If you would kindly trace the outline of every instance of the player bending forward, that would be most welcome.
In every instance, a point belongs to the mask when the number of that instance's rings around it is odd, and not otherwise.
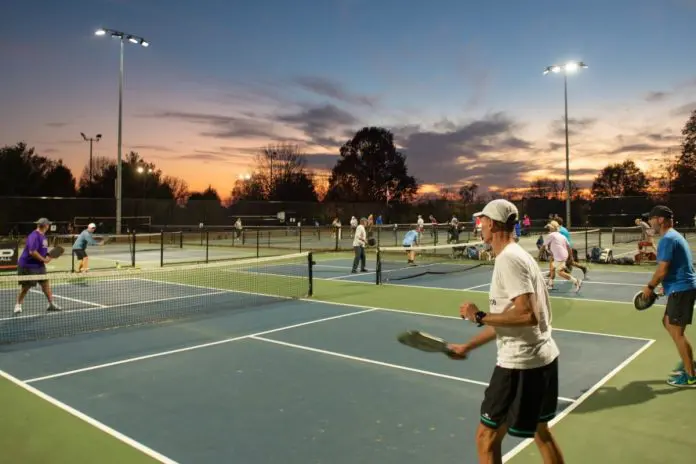
[[[534,258],[515,242],[513,231],[519,215],[517,208],[510,202],[501,199],[490,202],[477,216],[481,218],[483,241],[491,246],[496,256],[489,296],[489,313],[483,312],[473,303],[464,303],[460,308],[461,317],[485,326],[481,332],[466,343],[448,346],[462,358],[470,351],[495,340],[497,344],[497,363],[481,406],[480,421],[476,435],[477,449],[480,463],[502,463],[502,442],[506,434],[523,438],[533,438],[546,464],[564,463],[561,451],[547,424],[556,414],[558,398],[558,362],[559,350],[551,334],[551,304],[543,275]]]

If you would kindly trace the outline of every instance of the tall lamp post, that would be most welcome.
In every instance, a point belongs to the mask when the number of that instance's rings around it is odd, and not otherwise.
[[[566,178],[566,227],[571,228],[571,191],[570,176],[569,153],[569,141],[568,118],[568,103],[567,80],[568,73],[573,73],[582,68],[587,68],[587,65],[583,62],[572,61],[561,65],[553,65],[546,67],[543,73],[545,75],[551,73],[563,73],[564,79],[565,122],[565,142]]]
[[[99,142],[102,136],[101,134],[97,134],[96,137],[88,137],[83,133],[81,131],[81,136],[83,137],[84,141],[88,141],[90,143],[89,166],[89,184],[90,192],[91,194],[93,179],[93,142]]]
[[[118,120],[117,153],[117,165],[116,194],[116,234],[121,234],[122,203],[122,116],[124,61],[124,43],[126,40],[131,43],[145,47],[149,47],[149,42],[142,38],[134,35],[110,29],[101,28],[96,31],[94,35],[101,36],[109,35],[113,38],[119,39],[120,45],[119,94]]]

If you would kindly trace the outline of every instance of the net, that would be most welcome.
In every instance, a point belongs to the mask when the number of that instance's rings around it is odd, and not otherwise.
[[[586,230],[582,230],[570,232],[571,242],[573,249],[577,251],[577,260],[583,260],[588,259],[592,249],[596,247],[602,249],[602,234],[600,229],[588,229]]]
[[[612,228],[612,244],[628,243],[632,243],[641,241],[643,235],[641,227],[637,226],[633,226],[629,227],[616,227]]]
[[[305,297],[312,294],[311,253],[300,253],[283,256],[234,261],[203,265],[190,265],[143,270],[103,271],[84,274],[58,273],[43,275],[0,277],[0,343],[9,343],[66,336],[121,327],[183,319],[265,305],[289,299]],[[20,313],[12,314],[21,285],[35,284],[47,278],[56,302],[62,311],[48,311],[48,303],[39,286],[32,286],[26,296]]]
[[[380,284],[430,275],[442,275],[468,271],[484,265],[493,263],[492,257],[488,256],[487,246],[482,242],[468,242],[453,244],[405,247],[379,247],[377,251],[377,258],[376,283]],[[408,263],[408,253],[411,251],[415,253],[414,263]]]

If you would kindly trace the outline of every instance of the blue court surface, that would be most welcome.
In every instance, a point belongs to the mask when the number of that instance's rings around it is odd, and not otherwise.
[[[140,447],[163,462],[198,463],[361,463],[477,462],[474,440],[482,397],[496,360],[494,343],[479,349],[467,361],[453,361],[439,354],[427,354],[401,346],[394,339],[399,332],[411,329],[423,330],[454,341],[464,341],[480,330],[472,324],[454,318],[305,300],[280,300],[257,307],[208,313],[208,317],[84,334],[49,340],[0,347],[0,368],[29,388],[36,388],[56,404],[87,415],[102,429]],[[559,419],[651,344],[651,340],[581,332],[555,330],[555,337],[561,349]],[[198,297],[223,307],[235,294],[210,292],[181,294],[168,282],[150,283],[163,286],[159,293],[187,299],[193,305]],[[324,262],[315,269],[317,278],[340,277],[348,273],[338,263]],[[107,294],[104,300],[91,300],[87,311],[104,311],[110,304]],[[466,273],[466,286],[485,285],[484,275]],[[504,452],[509,453],[523,441],[509,436],[504,442]],[[147,300],[147,295],[133,295],[134,306]],[[369,275],[357,274],[345,278],[369,280]],[[281,266],[268,272],[293,272]]]

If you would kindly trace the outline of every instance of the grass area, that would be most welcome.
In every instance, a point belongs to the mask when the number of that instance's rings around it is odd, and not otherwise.
[[[676,351],[660,323],[662,308],[656,308],[640,313],[634,310],[630,303],[602,303],[568,299],[553,298],[553,326],[558,328],[656,339],[654,344],[555,426],[554,430],[565,454],[566,462],[625,462],[635,464],[681,461],[691,453],[696,441],[696,404],[694,391],[676,389],[665,384],[666,377],[677,359]],[[9,462],[35,463],[92,462],[152,462],[149,458],[46,402],[4,380],[0,380],[0,395],[3,399],[0,446]],[[379,286],[316,279],[314,300],[457,316],[461,301],[473,301],[483,308],[487,307],[486,293],[398,286]],[[515,457],[510,463],[521,464],[542,462],[532,444]],[[602,269],[629,272],[651,272],[651,266],[619,266],[601,265]],[[268,278],[272,288],[276,290],[282,279]],[[322,255],[327,259],[350,256],[344,253]],[[217,283],[224,288],[223,279],[210,285]]]

